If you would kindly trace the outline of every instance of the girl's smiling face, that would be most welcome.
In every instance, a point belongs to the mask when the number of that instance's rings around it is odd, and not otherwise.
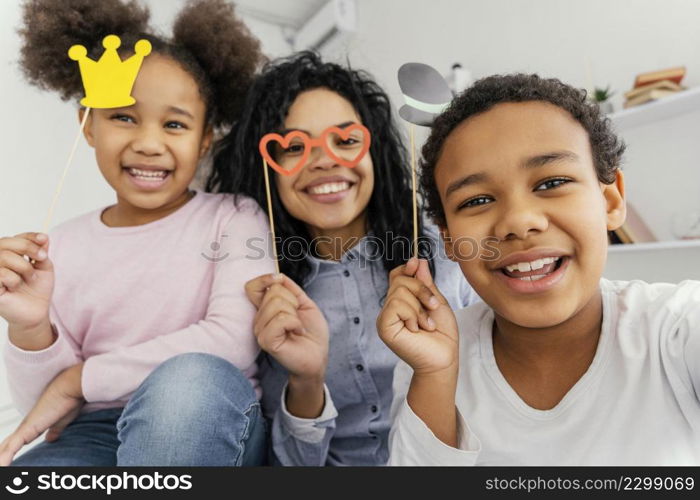
[[[548,103],[535,101],[519,103],[502,103],[463,122],[446,139],[435,172],[435,180],[445,212],[446,251],[457,260],[472,287],[501,317],[525,328],[543,328],[558,325],[571,318],[597,297],[598,283],[605,264],[607,249],[607,231],[620,227],[625,215],[622,177],[618,170],[618,183],[607,185],[599,182],[594,168],[588,134],[582,126],[563,109]],[[483,243],[490,240],[477,259],[466,259],[471,249],[459,244],[460,237]]]
[[[195,174],[198,163],[209,147],[212,135],[206,124],[206,108],[194,78],[172,59],[152,52],[143,62],[131,94],[137,100],[134,105],[122,108],[92,110],[86,124],[85,135],[89,144],[94,148],[101,173],[116,192],[120,207],[127,207],[131,213],[169,212],[183,204],[188,198],[188,187]]]
[[[290,176],[276,174],[276,184],[282,203],[291,215],[305,223],[313,235],[343,229],[363,219],[374,187],[373,163],[368,151],[356,166],[351,168],[340,165],[321,147],[314,147],[302,169]],[[362,124],[357,112],[349,101],[329,89],[319,88],[300,93],[290,107],[284,123],[284,133],[299,129],[314,138],[319,138],[324,130],[333,126],[343,129],[354,123]],[[352,131],[347,139],[331,134],[328,145],[342,158],[347,154],[352,157],[362,147],[363,135],[360,131]],[[280,163],[297,161],[301,145],[294,141],[285,149],[278,148],[275,154],[276,160]]]

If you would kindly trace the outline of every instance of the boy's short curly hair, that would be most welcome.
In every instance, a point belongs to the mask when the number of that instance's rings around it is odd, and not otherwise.
[[[620,166],[625,145],[612,130],[610,120],[601,113],[598,105],[588,100],[584,90],[574,88],[556,79],[544,79],[535,74],[492,75],[479,80],[454,99],[446,111],[436,118],[429,137],[422,149],[420,187],[425,200],[427,213],[438,225],[445,226],[444,210],[435,184],[434,171],[446,139],[458,125],[471,117],[489,110],[497,104],[511,102],[545,101],[565,110],[588,132],[594,164],[598,179],[605,184],[612,184],[615,180],[617,170]]]

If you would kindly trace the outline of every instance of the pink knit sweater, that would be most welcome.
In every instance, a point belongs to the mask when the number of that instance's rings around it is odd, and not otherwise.
[[[274,272],[274,265],[266,246],[269,239],[266,215],[253,201],[240,197],[236,206],[232,196],[198,192],[187,204],[163,219],[141,226],[109,228],[101,222],[101,209],[66,222],[50,233],[50,256],[55,268],[55,288],[49,316],[58,333],[57,341],[45,350],[34,352],[24,351],[9,343],[4,351],[9,385],[16,405],[24,414],[32,407],[47,385],[60,371],[84,360],[82,386],[87,404],[84,411],[124,405],[150,372],[167,359],[180,353],[203,352],[223,357],[243,371],[260,394],[255,377],[258,347],[251,329],[255,311],[244,292],[245,282],[261,274]]]

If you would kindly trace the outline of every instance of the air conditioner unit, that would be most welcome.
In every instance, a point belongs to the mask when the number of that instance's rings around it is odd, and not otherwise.
[[[298,51],[308,49],[319,50],[330,41],[344,36],[355,31],[357,20],[355,0],[330,0],[299,29],[294,37],[294,49]]]

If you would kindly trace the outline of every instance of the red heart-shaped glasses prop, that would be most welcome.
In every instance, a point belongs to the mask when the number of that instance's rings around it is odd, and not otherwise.
[[[283,175],[290,176],[299,171],[306,163],[313,147],[322,147],[331,159],[340,165],[350,168],[356,167],[370,148],[371,138],[369,130],[361,124],[356,123],[344,128],[333,126],[324,130],[318,139],[311,138],[303,131],[295,130],[287,133],[284,137],[276,133],[269,133],[262,137],[259,144],[260,153],[267,163],[279,173]],[[327,144],[328,135],[334,134],[346,141],[354,130],[359,130],[363,133],[362,147],[355,158],[349,160],[338,156]],[[268,150],[268,143],[277,141],[283,149],[288,148],[294,138],[299,138],[303,142],[304,150],[297,162],[292,168],[284,168],[272,158]]]

